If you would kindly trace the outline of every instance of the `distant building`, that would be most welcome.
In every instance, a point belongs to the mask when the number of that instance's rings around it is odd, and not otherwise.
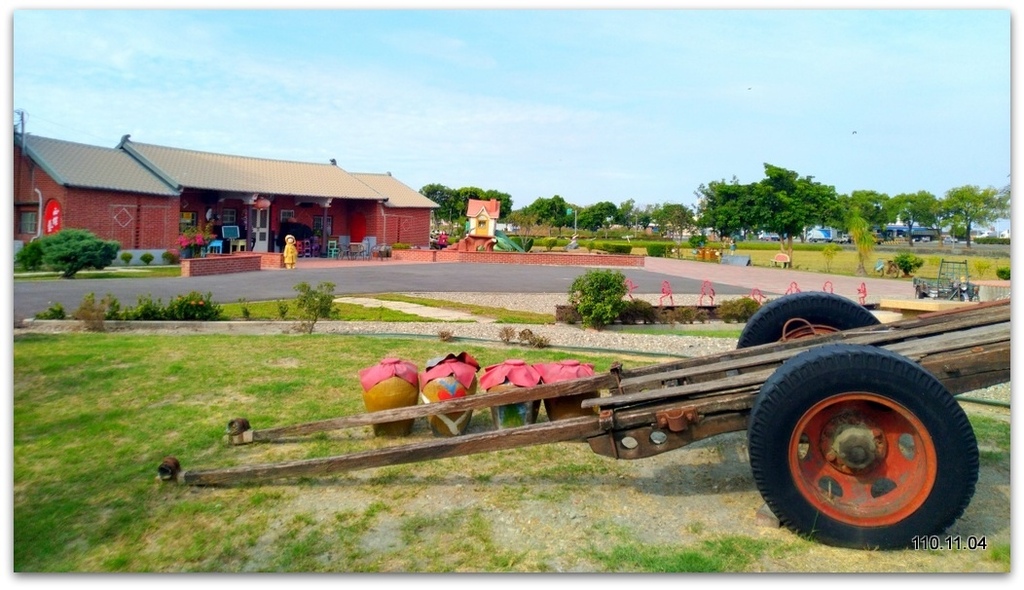
[[[265,159],[205,152],[133,142],[126,134],[115,148],[99,147],[15,132],[14,155],[14,247],[68,227],[88,230],[105,240],[117,240],[125,251],[160,253],[178,250],[177,237],[188,227],[200,227],[222,238],[222,227],[238,228],[241,244],[251,251],[279,251],[284,229],[305,228],[312,234],[344,243],[368,240],[382,244],[399,242],[428,247],[431,211],[439,206],[388,173],[348,173],[333,161],[323,164]]]

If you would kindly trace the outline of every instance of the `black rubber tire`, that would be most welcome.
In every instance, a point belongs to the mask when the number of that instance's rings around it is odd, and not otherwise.
[[[799,353],[777,370],[763,385],[753,406],[748,431],[749,456],[755,483],[767,505],[786,528],[824,543],[840,547],[889,549],[907,547],[915,536],[941,534],[963,514],[975,491],[979,467],[979,455],[975,435],[965,413],[947,389],[933,375],[905,357],[883,349],[864,345],[828,344]],[[872,394],[900,407],[919,421],[934,446],[935,456],[929,460],[923,451],[920,462],[935,476],[930,491],[907,484],[900,494],[916,494],[920,506],[908,506],[897,522],[864,526],[858,502],[881,502],[873,498],[861,498],[839,508],[849,523],[824,513],[821,506],[833,507],[820,499],[808,499],[796,481],[808,481],[805,473],[793,472],[809,460],[821,465],[824,456],[818,444],[805,445],[807,455],[816,454],[812,459],[796,458],[790,463],[791,444],[803,417],[813,415],[817,403],[852,397],[855,392]],[[830,472],[854,482],[860,475],[843,475],[824,466],[821,477],[807,484],[819,489]]]
[[[813,324],[828,326],[837,330],[845,330],[875,325],[881,323],[874,315],[861,305],[845,297],[826,292],[802,292],[783,296],[760,307],[745,324],[737,343],[737,348],[744,348],[777,342],[782,338],[784,325],[791,319],[802,318]]]

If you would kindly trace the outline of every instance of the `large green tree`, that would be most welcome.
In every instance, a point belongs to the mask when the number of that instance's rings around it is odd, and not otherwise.
[[[849,231],[848,221],[854,210],[866,222],[870,229],[884,230],[886,225],[895,221],[896,215],[890,197],[886,194],[871,190],[855,190],[848,195],[844,195],[838,198],[842,215],[841,226]]]
[[[549,198],[540,197],[530,204],[522,209],[524,213],[536,215],[537,223],[541,225],[547,225],[552,228],[571,227],[573,222],[574,217],[566,212],[571,208],[562,197],[557,194]]]
[[[913,227],[918,226],[930,226],[937,223],[939,212],[939,202],[936,196],[926,191],[919,191],[915,193],[905,193],[894,196],[889,202],[891,209],[908,228],[907,234],[910,246],[913,247]]]
[[[663,235],[670,235],[676,232],[680,234],[696,229],[696,224],[694,213],[691,208],[683,204],[671,203],[664,203],[653,212],[653,219],[660,227]]]
[[[437,183],[425,185],[419,192],[439,205],[438,209],[434,213],[436,219],[444,220],[457,225],[465,220],[469,199],[486,200],[495,199],[500,202],[500,210],[499,217],[507,215],[512,212],[513,208],[512,198],[509,194],[494,190],[486,190],[476,187],[463,187],[455,190]]]
[[[779,247],[787,250],[792,261],[794,236],[802,235],[805,227],[822,224],[837,197],[834,187],[816,182],[811,176],[801,177],[795,172],[765,163],[765,178],[752,186],[748,210],[749,218],[757,221],[759,228],[785,236]]]
[[[601,201],[585,208],[580,211],[578,219],[578,227],[592,231],[595,231],[609,224],[608,219],[611,218],[613,222],[618,218],[618,210],[615,204],[608,201]]]
[[[465,203],[460,203],[458,196],[455,190],[441,184],[434,183],[426,185],[420,189],[420,193],[440,206],[434,212],[435,219],[442,220],[458,224],[460,218],[465,217]]]
[[[723,240],[753,225],[747,214],[750,208],[751,187],[741,184],[734,176],[731,182],[713,181],[706,186],[701,184],[695,193],[698,198],[697,215],[698,222],[701,227],[712,229]]]
[[[1010,210],[1010,193],[1008,188],[1000,191],[992,186],[982,189],[975,185],[967,185],[947,190],[940,207],[943,217],[952,223],[963,227],[966,234],[966,247],[971,247],[970,237],[973,224],[982,224],[1008,217]]]

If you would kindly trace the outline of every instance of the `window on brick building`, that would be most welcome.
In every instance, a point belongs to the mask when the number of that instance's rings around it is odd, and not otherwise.
[[[295,213],[294,210],[282,209],[280,212],[279,222],[286,222],[295,217]]]
[[[313,230],[315,231],[323,229],[323,225],[324,219],[321,215],[313,218]],[[326,235],[328,236],[333,235],[332,227],[333,223],[333,216],[327,216],[327,231],[320,235]]]
[[[181,212],[179,220],[179,231],[184,232],[187,228],[196,226],[197,222],[197,214],[194,212]]]
[[[38,220],[36,211],[21,211],[19,219],[19,233],[24,234],[35,234],[38,229]]]
[[[236,225],[236,209],[224,209],[221,213],[220,217],[222,225]]]

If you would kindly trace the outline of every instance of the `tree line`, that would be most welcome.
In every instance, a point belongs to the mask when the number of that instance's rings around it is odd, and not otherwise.
[[[664,232],[704,233],[710,231],[723,238],[763,231],[778,234],[783,240],[782,247],[792,252],[793,239],[802,237],[807,229],[815,226],[830,227],[850,234],[882,229],[898,221],[907,226],[907,235],[911,235],[914,227],[949,227],[954,236],[964,236],[969,248],[972,228],[1010,216],[1010,186],[1000,189],[967,185],[949,189],[941,198],[927,191],[889,195],[871,190],[856,190],[847,195],[837,193],[835,188],[781,167],[764,163],[764,179],[743,185],[738,179],[711,181],[695,189],[696,207],[673,203],[638,206],[632,198],[617,205],[606,200],[585,207],[570,203],[559,195],[537,198],[531,204],[515,210],[510,194],[470,187],[451,189],[439,184],[426,185],[420,192],[440,206],[435,213],[436,218],[458,224],[465,216],[469,198],[487,200],[494,198],[501,201],[501,215],[528,235],[541,226],[561,232],[568,229],[594,231],[616,225],[640,230],[655,222]]]

